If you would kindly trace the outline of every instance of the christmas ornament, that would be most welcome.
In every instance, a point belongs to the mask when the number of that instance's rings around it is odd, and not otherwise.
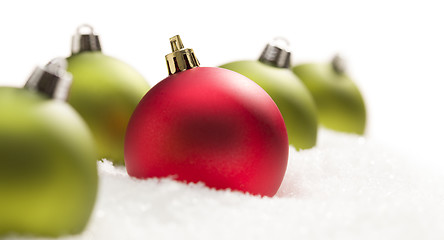
[[[101,51],[101,46],[98,37],[90,26],[86,25],[82,25],[78,29],[72,40],[72,56],[68,58],[68,71],[72,73],[73,77],[72,89],[69,96],[68,101],[82,116],[86,121],[92,132],[101,158],[106,158],[117,164],[124,164],[123,148],[125,131],[130,117],[134,109],[140,100],[149,88],[148,84],[140,74],[128,65],[116,59],[103,54]],[[83,34],[80,32],[84,29],[89,30],[89,33]]]
[[[305,149],[313,147],[316,143],[318,122],[315,104],[313,99],[309,92],[300,80],[293,74],[289,68],[290,60],[290,52],[277,44],[280,39],[276,39],[275,43],[267,44],[258,61],[236,61],[222,65],[221,67],[235,71],[249,78],[254,81],[266,91],[273,99],[279,108],[285,121],[289,138],[289,143],[298,149]]]
[[[67,96],[72,78],[66,71],[66,60],[58,59],[51,62],[43,68],[36,68],[24,88],[0,87],[0,235],[11,234],[19,234],[54,237],[64,234],[73,234],[81,232],[87,223],[94,205],[97,189],[97,176],[96,155],[93,139],[87,126],[81,118],[64,100]]]
[[[273,196],[281,184],[286,168],[288,156],[288,140],[283,119],[276,105],[263,89],[247,78],[230,70],[211,67],[200,67],[192,49],[184,49],[180,36],[175,36],[170,39],[173,52],[165,56],[170,76],[157,84],[144,96],[131,117],[125,138],[125,153],[126,169],[130,175],[139,178],[162,177],[172,176],[178,180],[189,182],[204,182],[207,186],[222,189],[228,188],[266,196]]]
[[[356,86],[347,74],[345,70],[345,66],[344,62],[339,56],[335,56],[331,62],[321,64],[313,63],[301,64],[292,68],[293,72],[300,78],[310,91],[315,100],[318,111],[320,124],[328,128],[339,131],[360,134],[364,134],[366,122],[366,110],[364,102],[360,92]]]

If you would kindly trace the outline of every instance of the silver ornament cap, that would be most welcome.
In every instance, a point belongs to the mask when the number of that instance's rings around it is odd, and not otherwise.
[[[289,68],[291,63],[291,53],[288,49],[290,44],[289,43],[285,38],[278,37],[278,38],[273,39],[273,41],[267,44],[259,58],[259,61],[268,65],[269,65],[280,68]]]
[[[332,58],[331,63],[331,65],[334,71],[338,74],[343,74],[347,71],[346,62],[339,54],[337,54]]]
[[[72,40],[72,44],[71,49],[72,55],[74,55],[82,52],[86,52],[101,51],[101,46],[100,42],[99,37],[94,31],[93,27],[87,24],[83,24],[78,27],[75,34],[73,35]]]
[[[49,62],[46,66],[42,67],[36,67],[27,81],[24,88],[34,91],[38,92],[45,95],[50,98],[59,100],[66,101],[68,97],[72,81],[72,75],[66,71],[67,67],[67,63],[66,59],[62,58],[55,58]]]

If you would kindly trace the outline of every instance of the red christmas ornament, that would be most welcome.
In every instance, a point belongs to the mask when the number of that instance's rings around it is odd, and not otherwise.
[[[288,139],[283,119],[276,105],[266,92],[255,83],[242,75],[226,69],[205,67],[200,67],[192,49],[184,49],[179,35],[170,39],[173,52],[166,56],[170,76],[157,84],[145,95],[133,113],[127,128],[125,143],[125,163],[129,175],[139,178],[162,177],[172,176],[176,179],[188,182],[204,182],[207,186],[219,189],[227,188],[272,197],[277,191],[283,179],[286,169],[288,157]]]

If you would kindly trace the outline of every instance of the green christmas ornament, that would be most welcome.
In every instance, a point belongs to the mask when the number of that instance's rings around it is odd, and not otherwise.
[[[81,115],[85,119],[93,134],[101,158],[106,158],[117,164],[124,164],[124,138],[127,124],[132,113],[140,100],[149,89],[149,85],[141,75],[134,69],[121,61],[103,54],[101,51],[101,47],[98,36],[94,34],[93,28],[87,25],[82,25],[78,29],[72,40],[72,55],[68,59],[68,70],[73,76],[73,82],[72,87],[68,101]],[[80,31],[85,28],[90,32],[84,35]]]
[[[66,97],[70,87],[71,77],[66,71],[66,60],[58,59],[51,62],[43,68],[36,68],[24,88],[0,87],[0,237],[9,234],[31,235],[36,236],[55,237],[65,234],[75,234],[81,232],[85,227],[91,214],[95,202],[98,182],[96,160],[97,156],[93,139],[86,124],[70,105],[65,102]]]
[[[310,91],[315,100],[318,111],[320,124],[331,129],[344,132],[360,134],[364,134],[366,123],[366,110],[363,98],[359,90],[347,74],[345,70],[345,66],[344,62],[339,56],[335,56],[330,63],[310,63],[298,65],[292,68],[293,72],[300,78]]]
[[[225,64],[220,67],[235,71],[249,78],[254,81],[266,91],[270,95],[277,105],[284,119],[287,129],[289,139],[289,143],[298,149],[305,149],[313,147],[316,144],[318,124],[315,104],[310,94],[302,82],[289,70],[291,53],[283,47],[277,46],[278,40],[273,43],[267,44],[258,61],[238,61]]]

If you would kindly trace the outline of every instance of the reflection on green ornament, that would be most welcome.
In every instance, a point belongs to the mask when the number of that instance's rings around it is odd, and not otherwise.
[[[82,116],[89,126],[95,139],[100,158],[106,158],[117,164],[124,164],[124,155],[123,151],[124,139],[127,124],[132,113],[140,100],[149,89],[149,85],[145,80],[138,72],[128,65],[116,59],[103,54],[101,50],[99,39],[94,33],[91,27],[86,26],[90,30],[90,34],[80,34],[80,30],[85,26],[80,26],[76,34],[73,38],[72,55],[68,59],[68,71],[72,73],[73,77],[72,89],[68,101]]]
[[[320,64],[312,63],[298,65],[292,68],[293,72],[300,78],[310,91],[315,100],[318,111],[320,124],[331,129],[344,132],[360,134],[364,134],[366,122],[366,108],[361,94],[356,86],[346,73],[343,60],[337,56],[329,63]]]
[[[313,147],[316,143],[318,124],[315,104],[309,92],[299,79],[293,74],[289,68],[290,60],[290,52],[278,46],[268,44],[260,57],[259,61],[237,61],[219,66],[239,73],[253,80],[267,92],[275,102],[281,112],[286,125],[289,138],[289,143],[298,149],[305,149]]]
[[[62,71],[58,62],[51,62],[44,68],[37,68],[31,76],[25,88],[0,87],[0,236],[10,234],[55,237],[66,234],[75,234],[81,232],[85,227],[91,214],[96,198],[98,180],[96,160],[97,156],[93,139],[86,124],[76,112],[63,100],[66,96],[69,89],[71,77]]]

